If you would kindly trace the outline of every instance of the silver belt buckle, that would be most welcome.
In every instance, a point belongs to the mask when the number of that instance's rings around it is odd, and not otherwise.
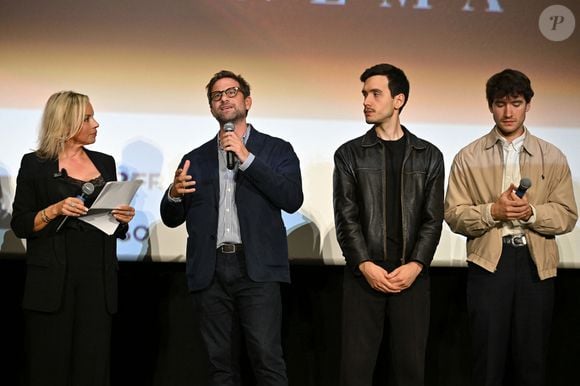
[[[526,240],[525,235],[521,234],[523,235],[517,235],[512,237],[511,242],[514,246],[518,247],[527,245],[527,241]]]
[[[506,243],[512,246],[517,247],[524,247],[522,246],[529,244],[526,240],[526,236],[524,235],[514,235],[510,236],[507,236],[507,238]]]
[[[220,247],[220,251],[223,253],[227,254],[231,254],[236,252],[236,245],[234,244],[224,244]]]

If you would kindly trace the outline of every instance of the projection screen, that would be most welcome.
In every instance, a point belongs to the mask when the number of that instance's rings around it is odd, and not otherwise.
[[[0,3],[0,236],[2,254],[22,254],[26,243],[15,238],[8,225],[21,155],[35,149],[41,111],[49,95],[59,90],[73,90],[89,95],[100,127],[94,149],[115,156],[120,180],[140,179],[144,182],[132,204],[138,209],[127,240],[117,243],[120,260],[182,261],[185,256],[186,228],[169,229],[160,222],[159,202],[183,154],[214,137],[219,127],[210,114],[204,88],[211,76],[223,68],[242,74],[252,85],[253,106],[247,119],[259,130],[290,141],[301,161],[305,201],[298,213],[285,215],[292,261],[340,265],[344,261],[335,238],[332,204],[333,153],[341,143],[363,134],[369,127],[363,120],[360,75],[365,68],[384,61],[403,68],[411,82],[410,99],[400,119],[408,129],[438,146],[444,154],[447,174],[456,151],[491,129],[493,122],[485,100],[484,84],[491,75],[507,67],[521,70],[530,77],[536,94],[525,123],[531,132],[555,144],[566,154],[572,170],[577,202],[580,189],[580,36],[574,20],[580,13],[578,0],[545,1],[509,0],[190,0],[168,1],[141,0],[111,1],[20,0]],[[455,266],[465,264],[465,240],[445,227],[433,265]],[[580,231],[577,226],[573,233],[558,238],[563,267],[580,267]]]

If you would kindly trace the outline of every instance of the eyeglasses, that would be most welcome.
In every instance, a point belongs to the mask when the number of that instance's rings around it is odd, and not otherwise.
[[[232,87],[225,90],[211,92],[210,95],[210,99],[213,101],[219,101],[222,97],[224,93],[227,97],[232,98],[236,96],[240,88],[238,87]]]

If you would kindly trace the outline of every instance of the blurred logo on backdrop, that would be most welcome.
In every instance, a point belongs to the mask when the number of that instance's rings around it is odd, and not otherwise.
[[[575,29],[575,16],[569,8],[561,5],[551,5],[543,10],[539,18],[539,28],[542,34],[546,39],[557,42],[566,40],[572,35]]]
[[[142,180],[143,184],[137,192],[131,204],[135,209],[135,216],[131,222],[125,240],[119,240],[117,244],[117,252],[119,260],[128,260],[135,261],[147,259],[151,254],[150,235],[159,222],[159,205],[164,189],[161,183],[161,169],[163,161],[163,153],[156,144],[142,139],[137,139],[123,147],[121,159],[118,164],[117,175],[118,180],[123,181]]]

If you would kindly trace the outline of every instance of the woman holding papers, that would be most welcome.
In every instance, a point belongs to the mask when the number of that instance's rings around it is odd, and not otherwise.
[[[44,111],[38,141],[38,150],[23,156],[18,174],[11,226],[17,236],[27,240],[27,274],[23,302],[25,313],[27,340],[27,384],[49,386],[109,385],[109,363],[111,320],[117,309],[117,276],[116,237],[123,238],[136,211],[128,205],[120,205],[110,213],[120,224],[111,236],[78,219],[86,212],[106,182],[116,180],[116,168],[114,159],[108,155],[86,149],[85,146],[95,143],[98,125],[94,118],[93,108],[87,96],[69,91],[63,91],[50,96]]]

